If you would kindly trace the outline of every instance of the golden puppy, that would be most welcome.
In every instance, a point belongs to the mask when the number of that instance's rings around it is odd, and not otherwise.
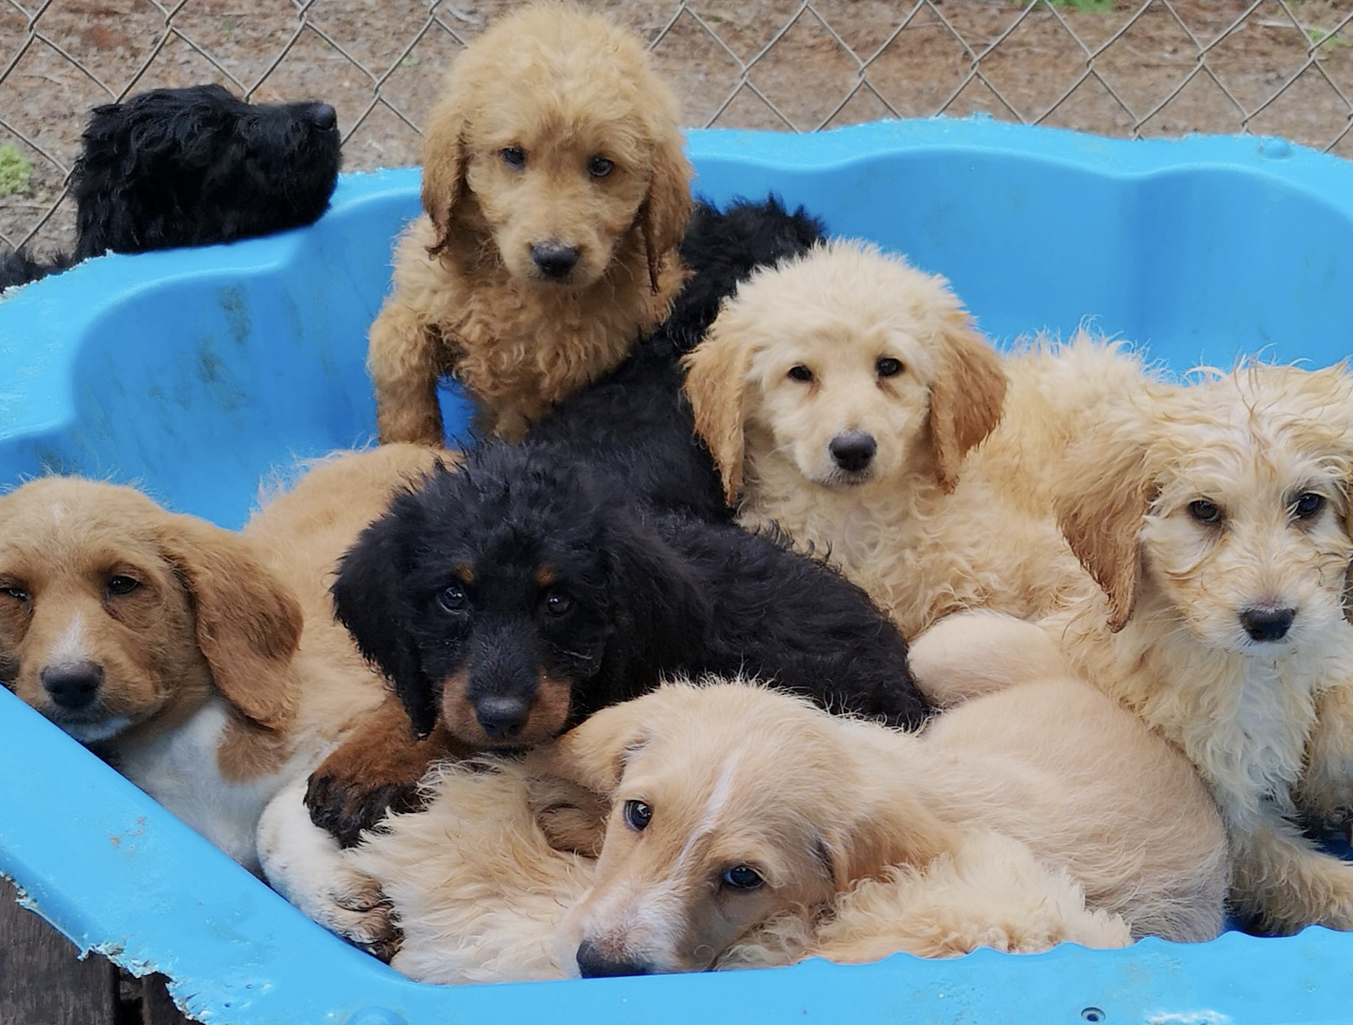
[[[1006,365],[978,333],[946,282],[866,244],[838,240],[777,268],[756,273],[725,305],[705,339],[687,358],[687,389],[698,429],[720,468],[729,500],[738,503],[738,521],[752,530],[778,526],[801,548],[829,559],[889,611],[909,638],[947,612],[978,605],[1026,616],[1056,608],[1066,591],[1093,589],[1057,531],[1041,481],[1044,464],[1056,460],[1083,412],[1102,398],[1146,379],[1139,364],[1119,348],[1080,337],[1063,347],[1032,345],[1013,365],[1015,387],[1008,389]]]
[[[1344,365],[1314,372],[1286,366],[1249,365],[1148,400],[1107,405],[1057,475],[1058,514],[1070,545],[1103,590],[1049,618],[1043,625],[1074,666],[1185,751],[1211,786],[1229,828],[1237,858],[1232,899],[1239,910],[1267,929],[1290,932],[1314,923],[1353,929],[1353,866],[1319,851],[1297,824],[1305,814],[1328,815],[1353,805],[1353,627],[1349,624],[1348,569],[1353,556],[1349,498],[1353,485],[1353,378]]]
[[[303,778],[358,717],[381,705],[384,682],[361,658],[333,614],[326,581],[336,560],[399,486],[431,466],[437,453],[409,446],[391,446],[322,463],[255,516],[243,533],[233,533],[191,516],[171,514],[132,488],[76,478],[50,477],[29,482],[0,499],[0,680],[17,695],[112,764],[237,862],[257,873],[262,869],[255,833],[261,813],[288,782]],[[356,933],[370,895],[342,891],[340,881],[330,877],[325,895],[351,906],[339,921]],[[299,796],[293,807],[309,823]]]
[[[1066,939],[1092,946],[1121,946],[1148,932],[1186,941],[1210,938],[1222,928],[1226,836],[1207,793],[1185,759],[1092,687],[1064,677],[1023,684],[947,711],[919,737],[829,715],[794,697],[745,683],[676,684],[602,712],[522,763],[445,767],[429,782],[435,796],[426,813],[400,816],[345,855],[354,867],[382,883],[406,938],[393,966],[419,979],[443,982],[669,972],[788,962],[815,955],[846,961],[872,960],[898,950],[943,957],[985,945],[1013,951],[1041,950]],[[597,861],[551,848],[556,846],[601,853]]]
[[[650,66],[642,41],[603,16],[570,5],[541,3],[498,19],[460,55],[424,129],[423,210],[399,245],[392,292],[370,330],[369,368],[375,387],[380,439],[441,445],[443,434],[435,388],[438,375],[449,372],[465,386],[478,406],[480,426],[513,439],[557,401],[614,367],[664,315],[682,277],[676,249],[692,206],[676,97]]]

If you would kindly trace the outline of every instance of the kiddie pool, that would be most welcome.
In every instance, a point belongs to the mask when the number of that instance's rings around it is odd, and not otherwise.
[[[761,1022],[1174,1023],[1193,1025],[1353,1022],[1353,936],[1312,928],[1291,939],[1257,939],[1234,933],[1191,947],[1150,939],[1122,951],[1092,952],[1068,944],[1043,955],[1012,957],[984,950],[954,961],[922,961],[902,954],[870,967],[809,962],[792,968],[682,976],[456,987],[418,985],[325,933],[9,693],[0,690],[0,871],[14,879],[30,905],[84,950],[96,950],[137,972],[163,971],[184,1010],[201,1021],[280,1025],[511,1022],[754,1025]],[[976,120],[885,122],[807,136],[700,130],[689,137],[700,192],[717,201],[774,191],[824,217],[832,233],[870,238],[949,278],[986,333],[1000,342],[1044,328],[1065,337],[1089,316],[1098,330],[1133,340],[1180,372],[1201,362],[1226,367],[1244,353],[1323,366],[1344,358],[1353,340],[1353,165],[1278,140],[1240,137],[1131,142]],[[261,476],[298,458],[369,441],[375,413],[364,368],[365,332],[388,285],[390,238],[419,205],[417,170],[345,175],[328,214],[313,228],[229,246],[102,258],[0,298],[0,488],[45,471],[80,473],[138,484],[167,505],[235,528],[248,516]],[[448,394],[449,423],[464,423],[457,398]]]

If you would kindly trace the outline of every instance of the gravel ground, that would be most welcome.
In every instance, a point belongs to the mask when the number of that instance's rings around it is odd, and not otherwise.
[[[1352,158],[1353,70],[1353,0],[1134,0],[1079,0],[1080,6],[1021,5],[1010,0],[817,0],[810,8],[797,0],[620,0],[600,5],[656,43],[654,57],[683,97],[687,124],[800,131],[893,116],[973,113],[1115,135],[1176,136],[1190,132],[1275,134]],[[12,144],[33,166],[26,191],[0,198],[0,244],[28,241],[40,251],[69,245],[74,214],[70,201],[59,202],[88,109],[128,91],[213,80],[268,102],[318,96],[336,106],[345,135],[345,168],[355,170],[417,163],[417,131],[445,67],[508,0],[435,4],[431,19],[426,0],[316,0],[302,8],[286,0],[190,0],[163,8],[149,0],[0,0],[0,144]]]

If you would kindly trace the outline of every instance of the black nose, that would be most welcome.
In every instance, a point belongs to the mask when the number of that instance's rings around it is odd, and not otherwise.
[[[531,258],[542,272],[551,278],[560,279],[567,277],[577,263],[579,254],[577,248],[557,242],[546,242],[530,246]]]
[[[482,698],[475,703],[476,718],[487,735],[494,738],[509,739],[518,735],[526,724],[530,713],[530,701],[512,697],[493,696]]]
[[[330,104],[321,103],[314,106],[311,111],[311,121],[318,128],[325,131],[335,128],[337,124],[337,117],[335,109]]]
[[[72,710],[85,707],[92,703],[103,680],[103,668],[94,662],[87,660],[47,667],[39,673],[43,686],[57,705]]]
[[[1243,627],[1252,639],[1258,641],[1274,641],[1282,639],[1288,632],[1295,618],[1296,610],[1288,608],[1277,609],[1260,607],[1244,610],[1238,616]]]
[[[834,460],[843,469],[854,473],[867,467],[877,451],[877,444],[872,435],[864,432],[850,431],[838,435],[830,442],[829,449]]]
[[[594,978],[654,974],[655,969],[651,963],[633,960],[608,957],[601,950],[598,944],[585,940],[579,946],[576,957],[580,973],[583,978]]]

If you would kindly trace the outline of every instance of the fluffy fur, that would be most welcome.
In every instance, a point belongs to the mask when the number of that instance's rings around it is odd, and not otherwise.
[[[1064,678],[1024,684],[945,712],[918,737],[824,714],[796,698],[746,683],[675,684],[600,713],[522,763],[442,767],[428,782],[434,796],[426,815],[399,816],[346,855],[354,868],[382,882],[406,937],[393,966],[415,978],[442,983],[683,971],[787,963],[813,955],[846,962],[874,960],[901,949],[923,956],[951,956],[985,945],[1011,951],[1039,951],[1065,940],[1109,948],[1150,933],[1185,941],[1212,938],[1222,927],[1226,848],[1224,830],[1205,789],[1185,759],[1089,685]],[[597,861],[555,847],[600,848]]]
[[[1033,345],[1010,364],[1015,379],[1009,387],[1005,363],[979,335],[945,281],[865,244],[838,240],[748,279],[721,311],[706,339],[687,358],[687,389],[698,429],[718,463],[729,500],[738,502],[738,521],[751,529],[783,529],[800,548],[827,558],[889,610],[905,634],[912,636],[945,613],[980,604],[1027,616],[1056,608],[1067,591],[1091,587],[1059,535],[1038,479],[1073,435],[1081,413],[1143,377],[1140,364],[1118,348],[1080,338],[1064,347]]]
[[[692,411],[681,389],[685,378],[678,362],[702,339],[726,298],[757,268],[770,267],[800,254],[822,239],[823,225],[800,208],[791,212],[773,195],[762,201],[735,200],[722,210],[704,202],[698,203],[681,244],[681,260],[693,273],[675,298],[670,315],[613,372],[562,401],[529,430],[526,437],[534,444],[556,446],[567,455],[601,459],[624,472],[632,493],[664,509],[687,512],[706,519],[727,520],[731,514],[709,451],[695,432]]]
[[[391,680],[407,718],[396,709],[374,720],[316,771],[310,791],[315,820],[348,842],[383,812],[390,794],[411,793],[431,757],[499,748],[522,749],[551,738],[597,710],[655,687],[663,674],[747,671],[834,708],[915,727],[927,709],[910,681],[903,638],[863,592],[827,567],[732,526],[661,513],[634,499],[627,477],[600,463],[563,459],[554,451],[498,443],[469,454],[458,472],[435,471],[421,487],[399,497],[344,558],[333,589],[337,613],[364,652]]]
[[[327,104],[310,101],[282,105],[250,104],[215,84],[183,88],[154,90],[93,110],[71,178],[71,192],[77,204],[77,241],[74,253],[37,261],[21,250],[0,258],[0,291],[68,268],[75,262],[110,251],[124,253],[229,242],[312,224],[327,208],[342,160],[335,110]]]
[[[335,620],[326,584],[335,560],[404,480],[429,466],[435,456],[408,446],[393,446],[320,464],[291,491],[270,502],[239,535],[193,517],[171,514],[134,489],[76,478],[35,479],[0,499],[0,681],[76,739],[90,747],[239,863],[257,873],[262,868],[254,836],[260,815],[286,782],[305,775],[355,719],[381,704],[385,687]],[[330,876],[325,896],[345,908],[336,924],[358,934],[364,902],[374,900]],[[298,794],[281,817],[313,831]]]
[[[442,424],[435,391],[438,376],[448,372],[464,385],[478,406],[480,428],[515,438],[554,403],[613,368],[662,318],[682,278],[676,249],[691,208],[689,164],[684,157],[675,96],[652,69],[641,39],[605,17],[570,5],[536,4],[498,19],[459,56],[423,130],[423,213],[398,244],[393,291],[370,330],[369,368],[375,387],[380,440],[442,444]]]
[[[1145,400],[1106,405],[1053,481],[1062,526],[1071,547],[1103,589],[1048,619],[1044,625],[1076,667],[1186,752],[1212,787],[1231,834],[1237,858],[1232,898],[1241,914],[1263,929],[1289,933],[1312,923],[1353,929],[1353,866],[1319,851],[1299,830],[1302,813],[1323,816],[1353,805],[1353,734],[1349,719],[1353,655],[1347,586],[1353,543],[1350,534],[1350,491],[1353,487],[1353,378],[1343,366],[1313,372],[1286,366],[1251,365],[1184,387],[1161,389]]]

